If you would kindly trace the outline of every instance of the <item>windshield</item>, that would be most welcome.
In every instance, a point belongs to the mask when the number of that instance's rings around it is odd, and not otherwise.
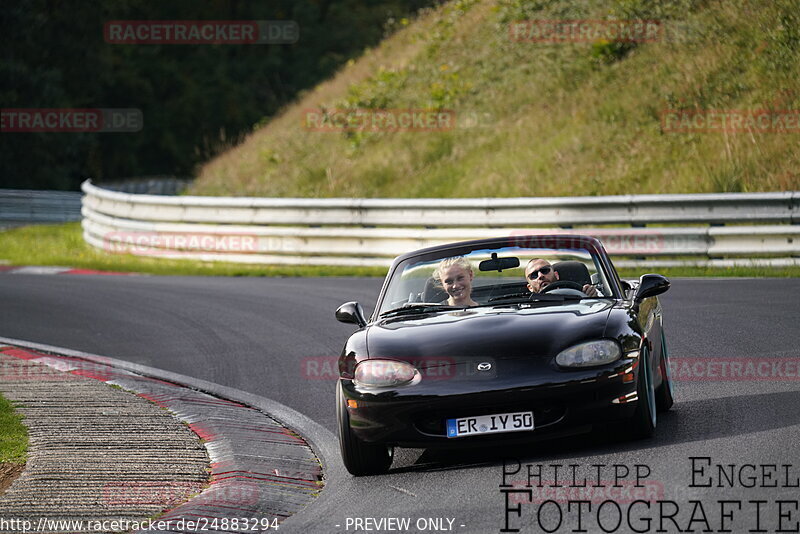
[[[423,257],[412,257],[399,264],[388,283],[378,313],[382,314],[403,307],[425,309],[424,304],[442,306],[468,307],[505,304],[516,301],[525,302],[532,294],[529,283],[535,288],[537,296],[559,300],[558,295],[564,300],[593,297],[600,298],[614,295],[596,253],[582,248],[528,248],[520,246],[488,247],[473,250],[458,250],[461,254],[453,255],[454,249],[444,249],[439,253],[428,253]]]

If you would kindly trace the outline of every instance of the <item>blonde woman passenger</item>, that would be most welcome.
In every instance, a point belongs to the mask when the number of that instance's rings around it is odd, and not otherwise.
[[[453,306],[476,306],[479,304],[471,299],[472,285],[474,274],[470,262],[462,256],[447,258],[441,261],[434,272],[433,277],[442,287],[448,296],[447,304]]]

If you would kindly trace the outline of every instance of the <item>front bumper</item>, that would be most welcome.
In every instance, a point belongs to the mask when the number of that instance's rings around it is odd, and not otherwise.
[[[352,401],[348,407],[351,428],[360,440],[408,447],[463,446],[480,445],[498,442],[513,443],[552,438],[588,431],[599,424],[631,417],[636,407],[635,393],[638,376],[634,359],[626,359],[596,370],[564,371],[533,377],[518,374],[501,378],[442,381],[423,381],[415,385],[389,389],[360,389],[352,380],[342,379],[342,388],[346,401]],[[528,431],[500,433],[454,438],[446,438],[446,419],[513,412],[533,411],[535,429]]]

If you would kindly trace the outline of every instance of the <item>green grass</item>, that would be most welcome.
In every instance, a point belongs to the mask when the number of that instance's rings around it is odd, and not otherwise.
[[[668,109],[764,109],[797,110],[800,106],[800,17],[796,0],[613,0],[605,3],[592,0],[458,0],[426,13],[273,118],[263,120],[246,141],[203,166],[191,194],[284,197],[488,197],[775,191],[800,189],[800,133],[669,133],[661,128],[661,111]],[[548,44],[511,41],[508,30],[512,21],[535,19],[609,19],[656,19],[663,23],[663,40],[632,45],[605,42]],[[322,108],[454,109],[459,127],[442,132],[312,132],[302,126],[305,110]]]
[[[67,223],[58,225],[45,225],[22,227],[0,232],[0,259],[11,265],[26,265],[59,266],[106,271],[143,273],[162,275],[254,276],[385,276],[387,269],[376,267],[305,266],[253,265],[219,262],[204,262],[192,260],[174,260],[140,257],[124,254],[114,254],[93,248],[83,240],[80,223]]]
[[[0,262],[16,265],[60,266],[104,271],[131,272],[164,275],[250,276],[297,277],[351,276],[360,277],[385,277],[387,268],[377,267],[312,266],[258,266],[219,262],[202,262],[190,260],[172,260],[136,257],[131,255],[113,254],[95,249],[83,241],[79,222],[57,225],[47,225],[23,227],[0,232]],[[800,267],[777,268],[757,267],[711,268],[680,267],[676,268],[665,268],[619,269],[622,278],[635,278],[646,272],[656,272],[673,277],[703,276],[708,277],[800,277]]]
[[[28,443],[27,429],[22,423],[23,417],[14,411],[14,405],[0,394],[0,463],[11,463],[24,464],[26,459],[26,454]]]

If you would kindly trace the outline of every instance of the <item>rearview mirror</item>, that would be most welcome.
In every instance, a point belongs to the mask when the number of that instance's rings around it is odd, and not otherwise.
[[[634,297],[636,301],[640,301],[644,299],[664,293],[670,288],[670,281],[664,276],[656,274],[646,274],[642,276]]]
[[[479,263],[479,271],[496,271],[501,272],[505,269],[510,269],[519,267],[520,263],[519,258],[515,257],[498,257],[496,252],[491,254],[491,259],[482,261]]]
[[[353,301],[342,304],[336,311],[335,316],[338,321],[345,323],[350,323],[358,325],[360,327],[364,327],[367,323],[362,306],[357,301]]]

